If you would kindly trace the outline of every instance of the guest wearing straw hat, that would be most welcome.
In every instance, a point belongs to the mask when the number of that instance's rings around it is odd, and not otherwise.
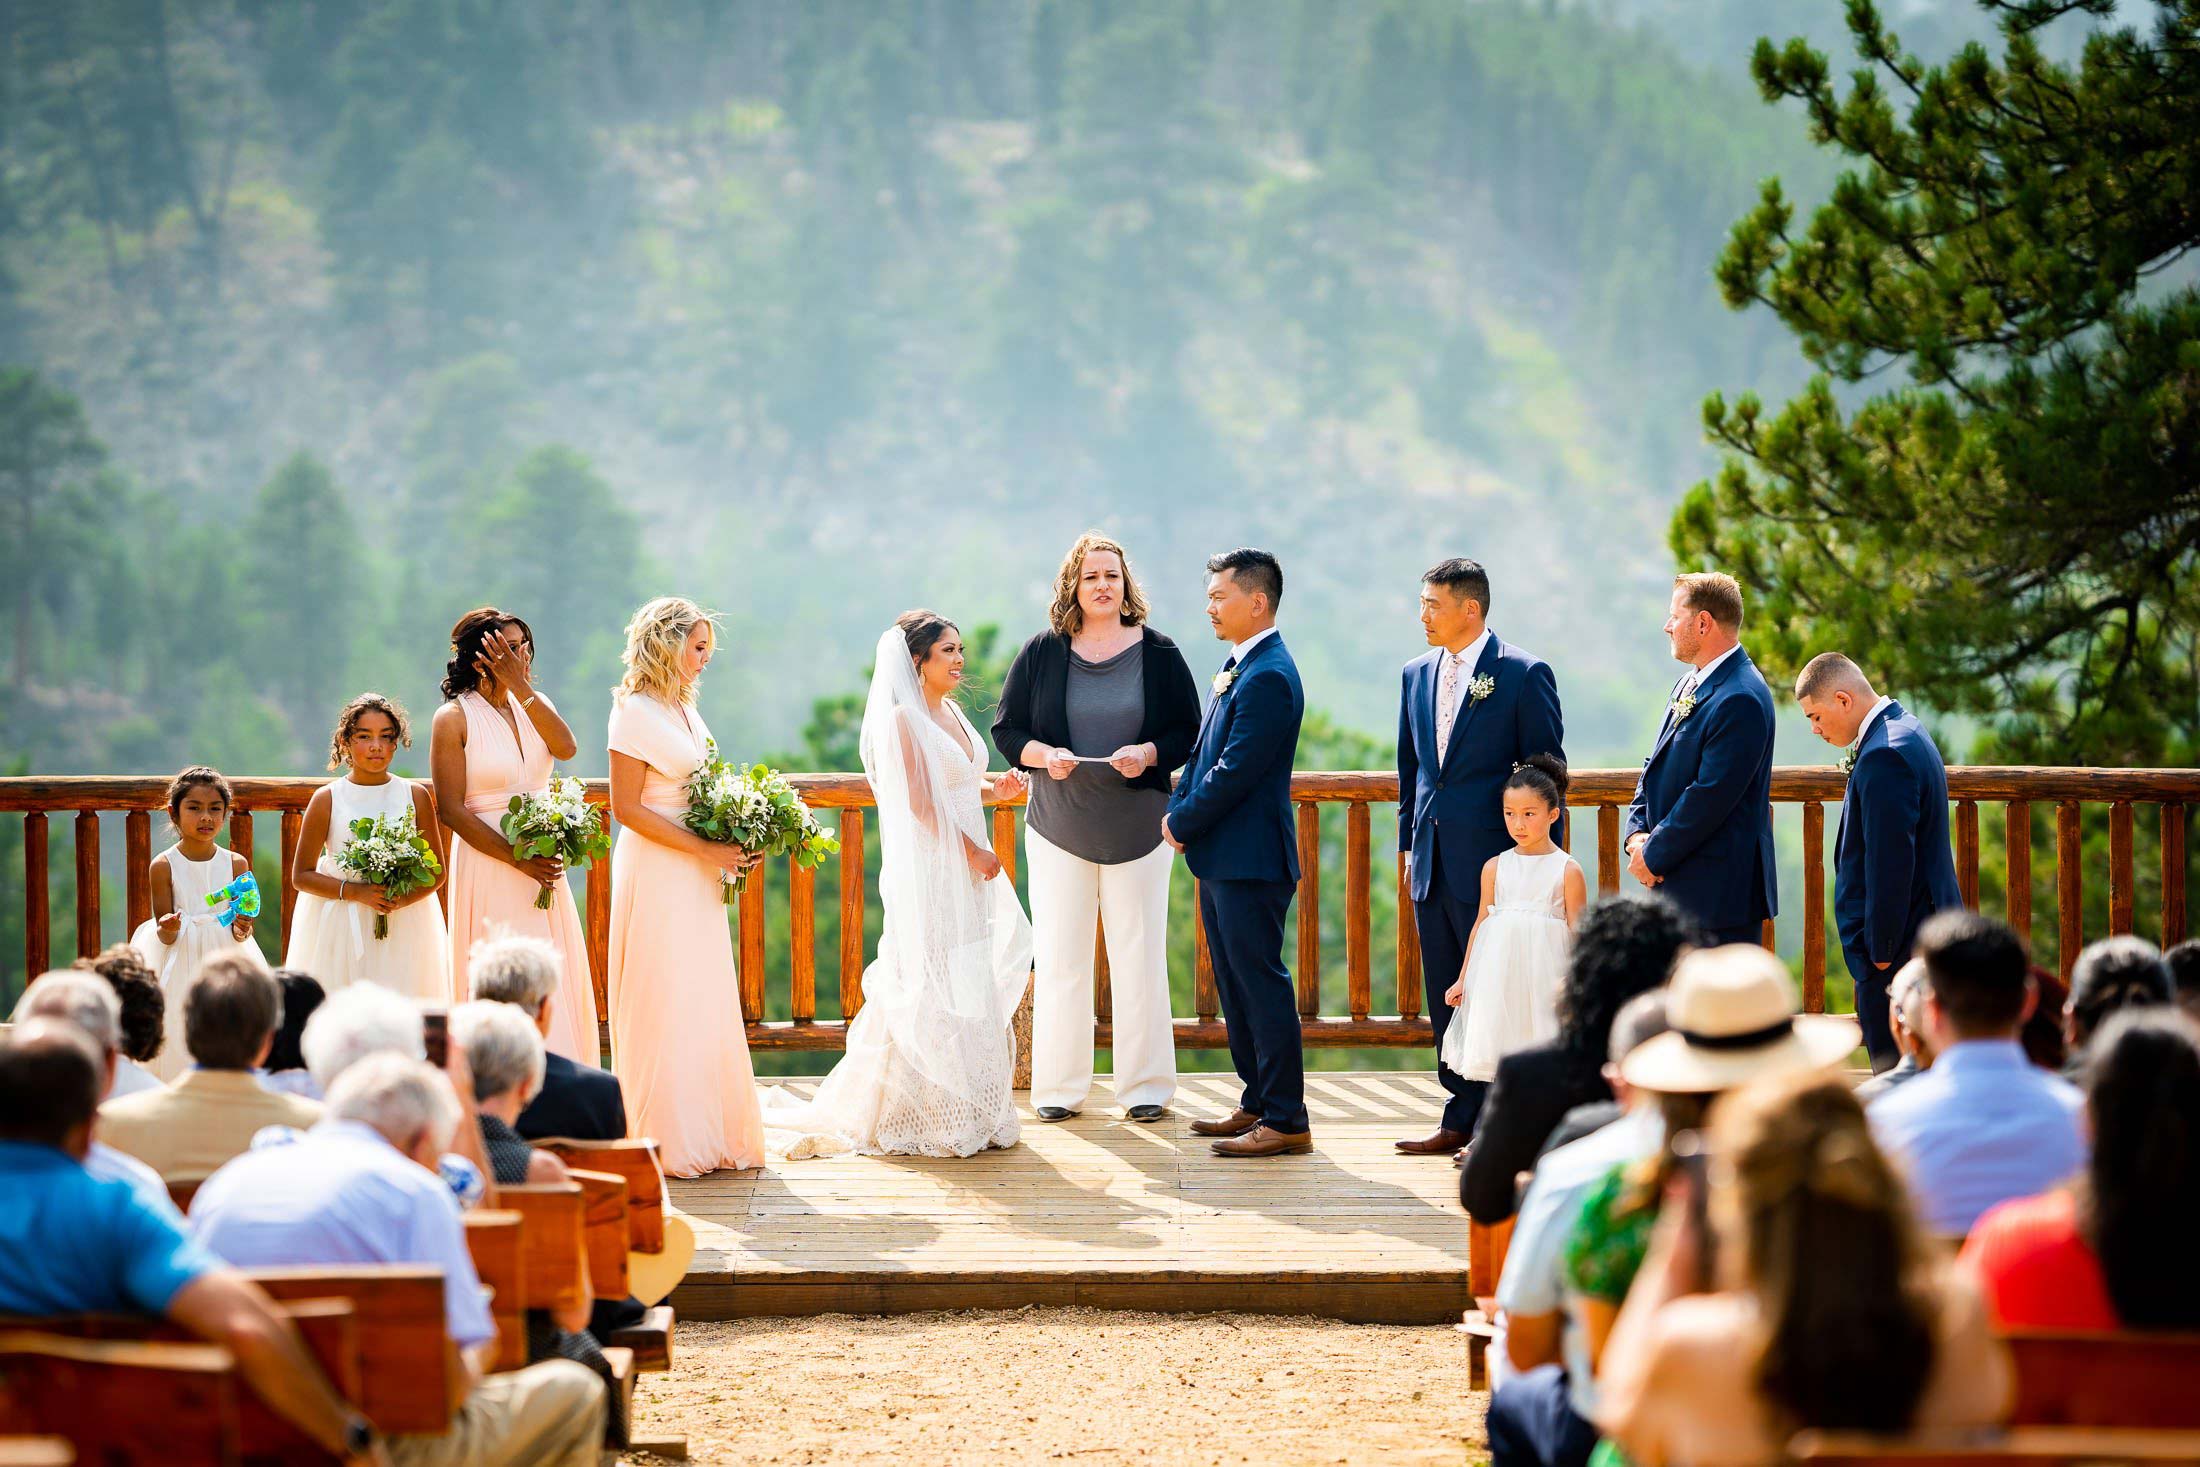
[[[1597,1399],[1589,1310],[1567,1310],[1567,1256],[1587,1201],[1614,1191],[1608,1186],[1615,1168],[1663,1174],[1669,1167],[1668,1138],[1696,1126],[1716,1095],[1764,1074],[1836,1066],[1855,1049],[1858,1030],[1851,1018],[1798,1014],[1795,988],[1784,965],[1760,947],[1738,944],[1688,953],[1677,965],[1664,1001],[1669,1028],[1630,1051],[1618,1066],[1632,1103],[1625,1117],[1542,1158],[1522,1202],[1497,1293],[1507,1320],[1507,1357],[1516,1372],[1494,1392],[1488,1414],[1488,1434],[1494,1467],[1528,1464],[1582,1467],[1599,1438],[1592,1421]]]

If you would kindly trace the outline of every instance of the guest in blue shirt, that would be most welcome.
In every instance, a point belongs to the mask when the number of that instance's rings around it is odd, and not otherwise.
[[[102,1088],[104,1063],[100,1047],[82,1028],[63,1020],[39,1017],[17,1024],[0,1042],[0,1313],[32,1315],[96,1312],[154,1314],[231,1351],[245,1380],[263,1401],[332,1453],[354,1462],[386,1462],[370,1426],[332,1390],[291,1326],[260,1289],[186,1236],[174,1217],[148,1206],[127,1181],[95,1178],[84,1169]],[[66,1409],[41,1426],[68,1435]]]
[[[257,1147],[217,1170],[192,1199],[192,1235],[225,1257],[252,1266],[369,1263],[425,1264],[443,1270],[447,1330],[467,1367],[469,1392],[451,1432],[442,1437],[396,1438],[391,1451],[399,1463],[548,1464],[552,1467],[595,1467],[604,1429],[605,1395],[597,1376],[570,1360],[553,1360],[490,1376],[498,1334],[471,1258],[460,1208],[436,1170],[463,1116],[458,1099],[442,1072],[410,1056],[383,1051],[354,1062],[330,1084],[324,1120],[291,1144]]]
[[[1927,1228],[1944,1235],[1966,1235],[1983,1212],[2002,1201],[2042,1193],[2082,1169],[2086,1160],[2082,1096],[2076,1087],[2030,1063],[2017,1039],[2037,1000],[2022,941],[2008,926],[1968,910],[1940,912],[1920,928],[1916,949],[1927,969],[1926,1027],[1936,1058],[1927,1072],[1874,1102],[1867,1113],[1876,1138],[1904,1172]]]

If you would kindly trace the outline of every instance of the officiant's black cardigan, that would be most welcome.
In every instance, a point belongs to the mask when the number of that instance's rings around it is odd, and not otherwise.
[[[1059,748],[1069,744],[1066,708],[1070,637],[1050,630],[1037,634],[1025,643],[1010,666],[990,736],[1011,767],[1020,767],[1021,750],[1033,740]],[[1171,774],[1188,762],[1196,742],[1202,715],[1196,683],[1182,653],[1171,639],[1144,625],[1142,667],[1144,710],[1139,742],[1153,742],[1158,756],[1155,765],[1129,781],[1130,786],[1169,791]]]

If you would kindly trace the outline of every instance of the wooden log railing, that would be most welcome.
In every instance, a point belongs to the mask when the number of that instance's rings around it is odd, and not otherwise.
[[[2033,910],[2032,811],[2037,803],[2053,805],[2056,950],[2066,977],[2083,942],[2084,865],[2081,811],[2092,804],[2108,810],[2107,931],[2130,931],[2135,917],[2134,807],[2153,806],[2159,831],[2159,936],[2165,947],[2187,935],[2186,836],[2189,806],[2200,803],[2200,769],[1950,768],[1951,824],[1961,890],[1971,904],[1980,901],[1980,803],[2001,804],[2007,851],[2002,910],[2029,937]],[[1393,871],[1398,911],[1390,1012],[1377,1012],[1373,995],[1371,806],[1396,803],[1397,779],[1388,772],[1301,772],[1292,779],[1302,874],[1297,900],[1296,983],[1305,1040],[1315,1046],[1408,1046],[1428,1043],[1418,949],[1402,857]],[[150,917],[151,815],[160,808],[166,780],[155,777],[0,778],[0,813],[22,815],[26,973],[36,975],[52,960],[48,901],[50,814],[73,813],[77,954],[86,955]],[[737,906],[742,1000],[754,1049],[836,1050],[862,1000],[861,973],[866,958],[864,836],[872,794],[861,775],[792,775],[805,800],[837,826],[843,854],[837,865],[841,1020],[817,1019],[816,873],[790,868],[786,883],[791,958],[784,976],[766,971],[767,882],[751,881]],[[1828,765],[1776,769],[1772,783],[1773,807],[1800,806],[1802,830],[1801,981],[1805,1009],[1822,1012],[1829,951],[1826,807],[1842,800],[1844,776]],[[289,879],[306,804],[320,778],[239,778],[230,826],[231,846],[250,857],[255,813],[280,814],[282,921],[286,930],[296,895]],[[1569,795],[1569,844],[1594,811],[1596,879],[1603,894],[1620,889],[1620,837],[1635,770],[1576,770]],[[1322,1014],[1321,888],[1336,877],[1343,880],[1346,1013]],[[1225,1046],[1206,936],[1194,916],[1194,1014],[1175,1022],[1180,1048]],[[108,934],[101,909],[99,816],[122,812],[126,866],[123,932]],[[604,860],[585,872],[584,921],[600,1014],[609,1012],[604,996],[611,870]],[[1345,808],[1344,871],[1323,869],[1320,812],[1331,804]],[[1014,876],[1019,801],[992,808],[994,851]],[[1096,976],[1097,1043],[1108,1045],[1110,996],[1104,954]],[[765,1020],[767,986],[785,983],[790,1018]],[[605,781],[589,781],[590,800],[607,801]],[[1775,923],[1765,923],[1764,942],[1774,945]]]

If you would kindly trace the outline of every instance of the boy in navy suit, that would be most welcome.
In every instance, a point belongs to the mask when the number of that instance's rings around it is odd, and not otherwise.
[[[1763,922],[1777,912],[1777,898],[1769,796],[1773,740],[1773,701],[1765,681],[1738,642],[1744,604],[1738,582],[1721,572],[1678,575],[1664,628],[1674,657],[1692,668],[1674,688],[1653,752],[1645,762],[1626,824],[1625,846],[1631,875],[1690,912],[1716,944],[1759,941]]]
[[[1275,556],[1257,549],[1237,549],[1208,560],[1207,612],[1217,638],[1232,644],[1232,653],[1211,684],[1213,694],[1190,762],[1172,795],[1161,833],[1200,879],[1199,898],[1234,1067],[1244,1086],[1240,1103],[1230,1116],[1193,1122],[1192,1131],[1215,1139],[1213,1151],[1226,1156],[1266,1156],[1311,1151],[1310,1127],[1304,1101],[1303,1058],[1293,979],[1282,959],[1284,923],[1300,873],[1289,783],[1305,701],[1295,665],[1274,626],[1283,577]]]
[[[1889,1020],[1889,980],[1910,958],[1921,923],[1938,911],[1963,905],[1950,842],[1945,765],[1937,746],[1918,720],[1893,699],[1878,694],[1852,659],[1831,651],[1813,658],[1796,677],[1795,696],[1815,732],[1828,743],[1848,749],[1842,764],[1849,774],[1836,841],[1835,915],[1844,957],[1855,981],[1856,1009],[1874,1071],[1890,1069],[1900,1058]]]
[[[1443,996],[1461,974],[1468,940],[1479,914],[1482,871],[1488,861],[1513,845],[1503,820],[1503,786],[1521,761],[1539,752],[1562,756],[1563,721],[1553,671],[1543,660],[1498,638],[1486,625],[1492,595],[1486,569],[1470,559],[1441,561],[1421,578],[1421,623],[1432,650],[1407,665],[1403,672],[1398,739],[1400,847],[1407,854],[1410,887],[1423,962],[1426,1003],[1439,1056],[1447,1025],[1458,1016]],[[1488,1084],[1458,1077],[1438,1061],[1438,1075],[1448,1095],[1438,1129],[1428,1137],[1395,1143],[1401,1152],[1424,1155],[1457,1153],[1471,1138]]]

